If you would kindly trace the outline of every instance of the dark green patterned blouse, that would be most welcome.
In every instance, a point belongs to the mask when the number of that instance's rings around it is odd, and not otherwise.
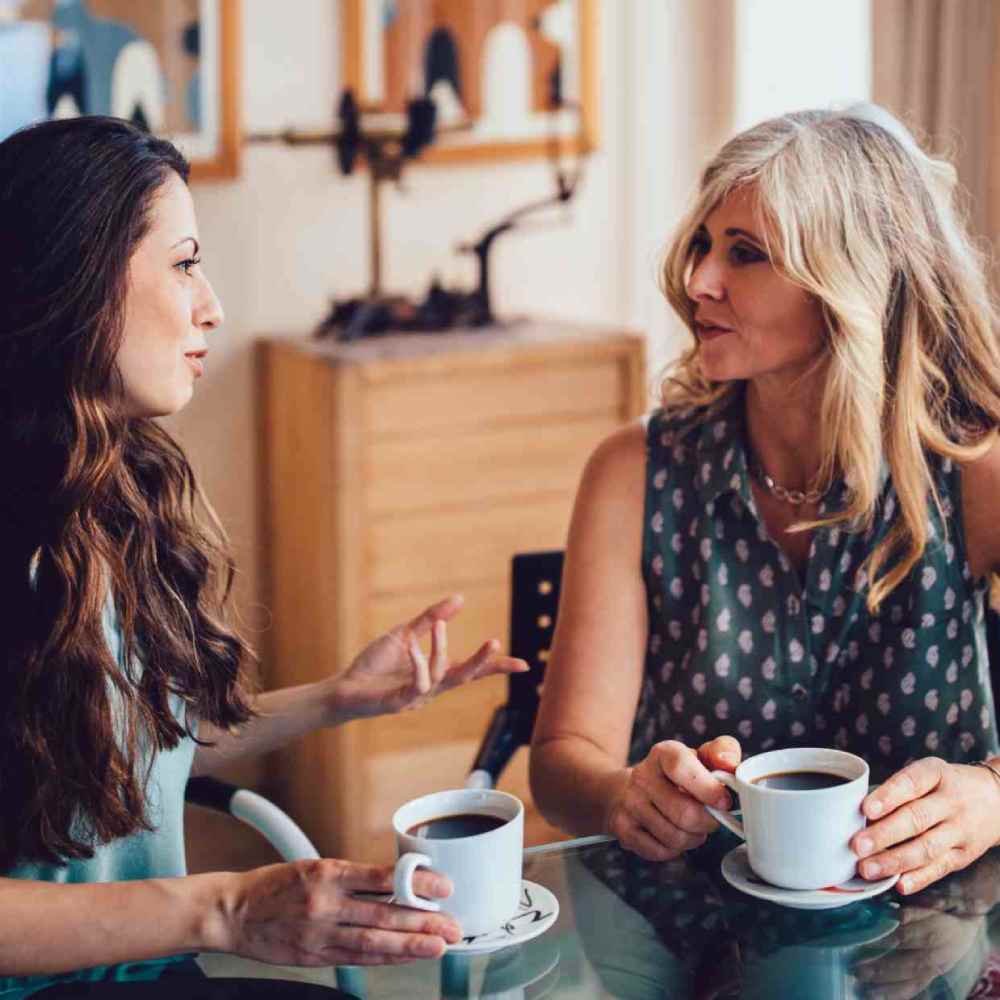
[[[838,746],[868,759],[874,781],[880,781],[912,759],[932,754],[957,763],[997,753],[996,723],[990,683],[983,611],[988,582],[972,580],[964,548],[959,470],[948,460],[931,459],[949,530],[934,509],[929,510],[931,536],[922,558],[873,617],[865,606],[866,578],[860,564],[890,528],[898,504],[890,476],[884,475],[875,524],[866,532],[827,527],[814,532],[804,580],[769,536],[753,501],[743,434],[743,403],[740,395],[715,418],[697,410],[669,416],[657,410],[649,420],[642,560],[650,624],[643,686],[631,740],[630,761],[642,759],[655,742],[674,738],[694,747],[718,735],[732,734],[747,754],[788,746]],[[819,508],[823,514],[845,503],[846,485],[836,483]]]

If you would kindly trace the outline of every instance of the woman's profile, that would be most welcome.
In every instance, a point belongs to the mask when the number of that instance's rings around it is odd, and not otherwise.
[[[0,549],[0,785],[0,975],[21,977],[204,950],[229,951],[281,964],[368,964],[437,956],[461,932],[451,917],[356,899],[356,890],[391,890],[391,869],[333,859],[266,866],[249,872],[186,875],[182,823],[184,785],[190,773],[209,773],[239,755],[266,751],[315,728],[414,706],[444,689],[486,674],[527,669],[523,662],[499,655],[492,639],[466,662],[448,659],[445,622],[461,610],[461,597],[449,597],[372,643],[350,664],[323,664],[326,681],[258,695],[247,680],[250,650],[232,624],[227,604],[235,570],[225,537],[180,447],[154,418],[174,413],[189,402],[224,315],[205,274],[186,162],[172,145],[115,118],[85,117],[30,126],[0,143]],[[451,890],[443,875],[418,872],[417,891],[440,898]],[[419,646],[429,636],[430,656]]]

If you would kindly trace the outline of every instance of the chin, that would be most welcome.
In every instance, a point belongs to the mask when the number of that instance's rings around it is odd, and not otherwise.
[[[169,417],[179,412],[189,403],[193,395],[193,386],[168,394],[149,395],[138,398],[132,398],[129,402],[129,416],[143,418]]]

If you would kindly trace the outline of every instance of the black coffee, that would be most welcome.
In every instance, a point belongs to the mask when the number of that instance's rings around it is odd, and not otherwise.
[[[458,839],[488,832],[497,829],[507,823],[506,819],[480,813],[463,813],[443,816],[424,820],[411,827],[406,831],[408,835],[429,839]]]
[[[799,791],[804,790],[815,790],[835,787],[849,782],[851,779],[823,771],[790,771],[770,774],[753,779],[750,784],[770,789]]]

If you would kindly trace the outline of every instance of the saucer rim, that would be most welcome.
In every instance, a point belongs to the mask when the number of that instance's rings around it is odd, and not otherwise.
[[[521,878],[522,887],[529,886],[533,889],[540,890],[551,898],[552,914],[544,921],[531,927],[530,931],[525,931],[519,936],[491,944],[483,943],[477,946],[474,941],[466,945],[461,942],[446,945],[446,955],[467,956],[495,953],[505,949],[519,946],[537,938],[550,929],[558,919],[561,909],[558,897],[548,887],[529,879]],[[483,937],[496,933],[498,931],[489,931]]]
[[[842,898],[828,893],[823,889],[793,889],[775,886],[769,884],[759,885],[746,881],[727,869],[728,865],[736,864],[735,858],[740,852],[747,853],[747,844],[741,843],[726,853],[720,864],[721,873],[728,884],[746,894],[766,901],[800,909],[832,909],[873,898],[891,889],[900,879],[899,872],[880,880],[869,882],[864,890],[844,895],[849,898]]]

